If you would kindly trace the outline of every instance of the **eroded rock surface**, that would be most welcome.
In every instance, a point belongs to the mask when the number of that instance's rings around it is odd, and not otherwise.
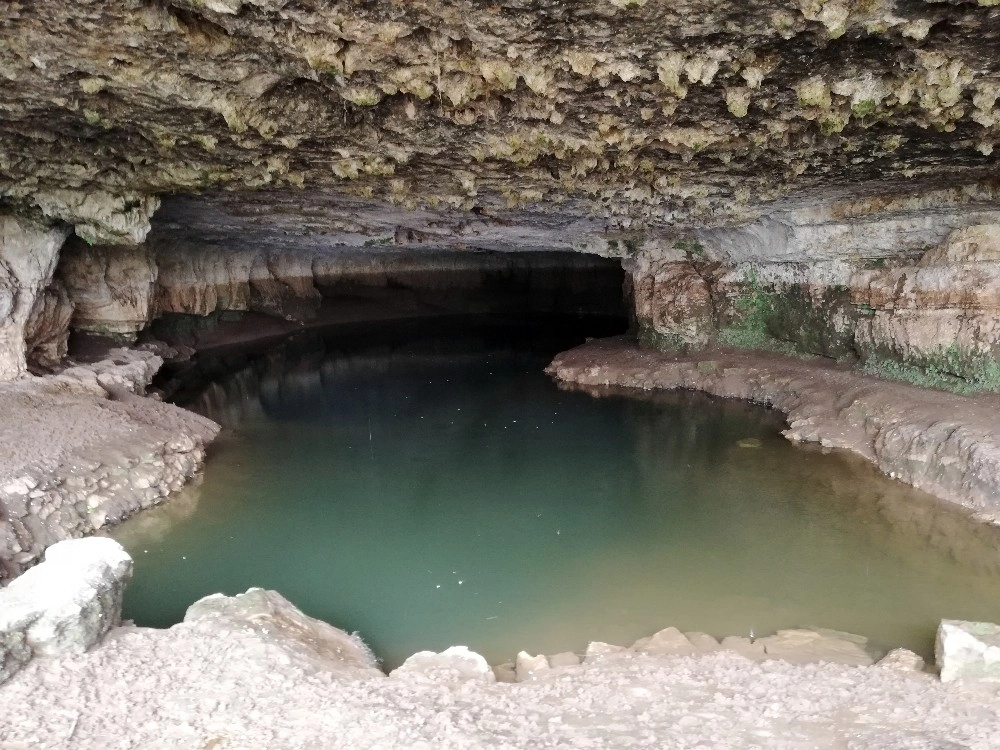
[[[108,359],[86,366],[71,367],[52,377],[23,379],[0,385],[0,443],[5,447],[0,459],[0,579],[10,577],[38,558],[45,547],[63,539],[82,536],[162,501],[169,492],[179,489],[202,466],[206,444],[218,433],[218,425],[194,413],[141,396],[162,361],[151,352],[114,350]]]

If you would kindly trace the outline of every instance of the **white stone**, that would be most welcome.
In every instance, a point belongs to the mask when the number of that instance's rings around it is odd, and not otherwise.
[[[720,649],[734,652],[748,659],[755,661],[762,660],[766,656],[763,645],[746,637],[736,636],[728,636],[723,638],[720,644]]]
[[[881,659],[877,662],[877,666],[884,668],[894,669],[899,671],[922,672],[925,670],[925,662],[923,658],[917,654],[905,648],[897,648],[890,651]]]
[[[803,629],[780,630],[774,635],[759,639],[755,644],[762,646],[768,658],[780,659],[788,662],[801,664],[819,662],[823,662],[857,666],[869,666],[875,662],[866,650],[867,638],[837,631],[826,631]]]
[[[245,593],[234,596],[215,594],[205,597],[191,605],[186,612],[184,622],[216,632],[223,629],[242,635],[250,631],[255,637],[275,646],[288,656],[339,674],[366,675],[381,675],[376,659],[359,636],[350,634],[327,623],[304,614],[278,592],[251,587]]]
[[[628,650],[624,647],[599,641],[595,641],[588,644],[584,658],[584,663],[589,663],[601,660],[608,657],[625,653]]]
[[[575,653],[571,652],[563,652],[548,656],[548,660],[550,667],[555,668],[562,667],[575,666],[579,665],[581,661],[579,656]]]
[[[522,651],[517,654],[515,662],[515,670],[517,682],[521,682],[534,679],[541,673],[550,669],[550,664],[546,655],[531,655],[524,651]]]
[[[82,652],[97,643],[108,630],[119,623],[124,587],[132,572],[132,560],[121,545],[109,538],[91,537],[60,542],[47,549],[44,562],[29,570],[0,592],[0,682],[9,677],[33,656]]]
[[[640,639],[633,644],[632,649],[639,652],[657,655],[690,655],[695,653],[696,649],[688,638],[675,627],[668,627],[648,637]]]
[[[942,681],[966,680],[1000,682],[1000,626],[990,623],[953,620],[943,620],[938,627],[935,649],[935,656]]]
[[[390,673],[390,677],[419,681],[450,682],[471,680],[490,683],[494,682],[498,679],[483,656],[463,646],[452,646],[441,652],[423,651],[414,654],[405,660],[402,665]]]

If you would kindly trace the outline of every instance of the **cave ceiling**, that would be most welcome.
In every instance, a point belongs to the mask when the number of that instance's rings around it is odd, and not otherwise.
[[[997,1],[827,0],[716,2],[705,0],[374,0],[347,2],[300,0],[16,0],[5,4],[0,30],[0,202],[71,224],[89,241],[141,240],[161,199],[199,193],[229,213],[268,211],[260,199],[240,209],[238,196],[277,194],[285,212],[303,195],[302,206],[364,206],[494,217],[559,215],[598,226],[707,226],[750,221],[770,210],[827,198],[887,196],[889,200],[928,190],[963,190],[977,201],[996,202],[1000,135],[1000,5]]]

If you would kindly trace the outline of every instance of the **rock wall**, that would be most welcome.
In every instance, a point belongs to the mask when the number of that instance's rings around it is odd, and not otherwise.
[[[839,359],[858,359],[870,372],[959,389],[1000,387],[1000,224],[975,224],[950,230],[940,242],[929,247],[899,236],[899,221],[889,220],[897,226],[874,231],[863,223],[858,229],[863,240],[875,243],[861,247],[852,235],[812,249],[800,239],[794,255],[786,256],[788,241],[778,242],[753,229],[742,230],[735,236],[713,232],[698,238],[678,239],[672,257],[635,259],[630,266],[637,329],[646,343],[662,349],[693,349],[714,343],[733,347],[819,355]],[[878,255],[879,245],[872,240],[882,232],[899,244],[892,255]],[[922,237],[936,239],[949,222],[938,222]]]
[[[133,337],[157,318],[171,314],[207,316],[228,311],[258,312],[297,322],[319,321],[324,301],[376,298],[390,294],[410,300],[412,310],[464,312],[548,312],[623,315],[621,267],[617,261],[578,253],[524,252],[481,252],[425,249],[417,250],[375,247],[371,250],[293,246],[270,249],[236,243],[214,244],[164,240],[137,247],[89,247],[75,240],[67,244],[57,275],[67,288],[75,309],[71,326],[76,330]]]
[[[66,289],[74,307],[72,325],[73,329],[132,338],[148,324],[157,274],[157,267],[148,248],[142,245],[136,247],[127,245],[89,246],[81,240],[71,240],[64,247],[58,270],[59,279]]]
[[[0,214],[0,381],[15,379],[27,373],[29,357],[38,354],[43,360],[58,356],[65,350],[65,329],[61,325],[66,316],[66,299],[58,287],[50,287],[60,248],[70,230],[63,228],[53,228],[10,216]]]

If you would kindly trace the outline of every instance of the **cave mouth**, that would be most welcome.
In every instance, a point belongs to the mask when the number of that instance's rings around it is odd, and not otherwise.
[[[621,318],[495,315],[390,321],[304,332],[267,347],[233,347],[200,357],[175,392],[177,401],[224,424],[201,481],[159,508],[143,512],[112,532],[135,557],[135,578],[126,595],[124,616],[144,626],[170,626],[201,596],[259,586],[279,590],[309,614],[361,634],[390,669],[415,651],[464,643],[498,664],[523,649],[535,654],[580,650],[591,640],[625,644],[668,625],[718,636],[760,634],[786,627],[819,625],[864,634],[881,647],[905,646],[928,656],[940,617],[997,620],[1000,567],[992,528],[973,526],[958,512],[883,476],[859,457],[794,446],[780,437],[781,417],[761,407],[686,393],[594,396],[559,388],[543,371],[553,354],[590,336],[621,332]]]

